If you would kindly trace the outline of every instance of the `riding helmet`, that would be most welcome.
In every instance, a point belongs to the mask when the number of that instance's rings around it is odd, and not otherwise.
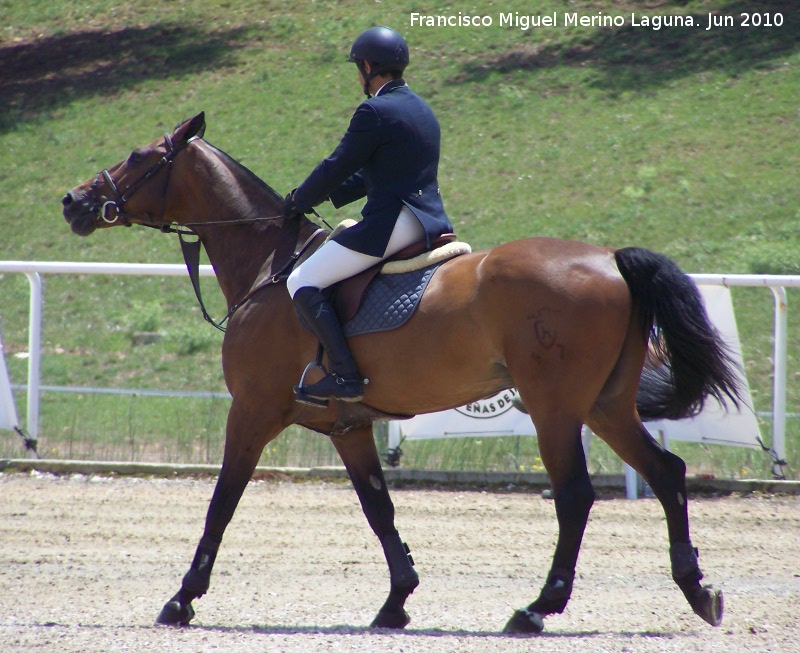
[[[373,66],[377,65],[383,70],[397,70],[402,71],[409,62],[409,50],[405,40],[396,30],[383,26],[376,26],[363,31],[355,40],[352,46],[347,61],[357,63],[368,60]]]

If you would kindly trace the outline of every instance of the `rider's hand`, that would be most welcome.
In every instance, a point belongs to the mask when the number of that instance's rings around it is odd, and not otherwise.
[[[286,219],[291,220],[298,219],[301,215],[301,213],[296,206],[294,202],[294,191],[292,191],[284,198],[282,206],[282,214]]]

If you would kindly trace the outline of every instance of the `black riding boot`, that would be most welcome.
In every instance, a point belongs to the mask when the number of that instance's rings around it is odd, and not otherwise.
[[[360,401],[363,397],[364,379],[360,374],[351,353],[338,318],[332,306],[319,289],[312,287],[303,287],[294,294],[293,301],[297,313],[321,342],[329,357],[331,368],[327,376],[314,384],[295,388],[296,393],[301,389],[303,394],[320,399],[332,399],[351,402]]]

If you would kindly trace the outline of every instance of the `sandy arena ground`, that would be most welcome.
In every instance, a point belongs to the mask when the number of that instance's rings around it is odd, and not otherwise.
[[[695,497],[690,506],[694,544],[699,547],[706,580],[724,589],[726,614],[722,627],[713,629],[693,614],[670,579],[664,519],[656,500],[601,499],[595,504],[586,534],[572,600],[565,613],[547,618],[545,632],[537,637],[504,636],[500,631],[513,610],[534,600],[549,565],[556,529],[553,503],[535,493],[416,489],[394,490],[398,529],[411,546],[422,582],[407,604],[413,622],[401,633],[374,632],[366,628],[388,592],[388,574],[377,540],[367,527],[351,485],[341,482],[252,482],[248,488],[217,558],[210,593],[195,602],[197,617],[190,628],[176,629],[152,625],[162,605],[177,589],[195,550],[214,480],[116,478],[0,473],[0,651],[7,653],[44,651],[81,653],[123,651],[307,653],[337,651],[392,652],[675,652],[797,652],[800,646],[800,497]]]

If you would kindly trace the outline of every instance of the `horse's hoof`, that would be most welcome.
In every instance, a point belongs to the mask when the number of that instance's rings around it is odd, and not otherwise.
[[[191,603],[183,605],[177,600],[171,600],[165,604],[156,621],[156,624],[178,626],[187,626],[194,617],[195,613]]]
[[[403,609],[396,611],[381,609],[371,624],[369,628],[383,628],[399,630],[405,628],[410,622],[410,618],[407,612]]]
[[[539,613],[531,611],[527,609],[522,609],[516,611],[504,627],[503,632],[509,634],[538,634],[542,632],[544,628],[543,618]]]
[[[724,607],[723,594],[721,590],[717,590],[709,585],[703,587],[701,592],[692,605],[694,612],[712,626],[717,627],[721,624],[723,616]]]

